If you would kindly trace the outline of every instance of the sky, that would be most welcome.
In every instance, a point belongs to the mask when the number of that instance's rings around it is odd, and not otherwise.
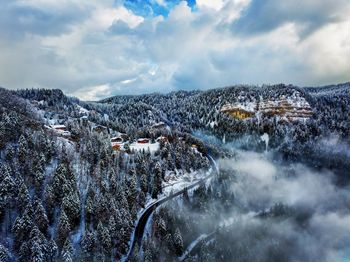
[[[0,33],[0,86],[11,89],[30,88],[60,88],[67,94],[85,100],[96,100],[118,94],[138,94],[179,90],[207,89],[238,84],[252,84],[257,85],[282,83],[303,86],[316,86],[350,81],[350,0],[344,0],[174,0],[1,0]]]

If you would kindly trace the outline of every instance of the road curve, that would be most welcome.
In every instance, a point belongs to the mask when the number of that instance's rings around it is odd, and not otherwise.
[[[134,231],[132,235],[129,251],[128,251],[127,255],[122,258],[121,261],[129,261],[134,249],[137,243],[140,248],[141,244],[145,227],[149,218],[155,209],[161,205],[162,204],[178,196],[183,194],[186,191],[195,187],[199,185],[203,182],[210,178],[215,174],[211,172],[211,174],[198,181],[191,185],[186,187],[183,189],[179,191],[161,199],[151,204],[147,207],[146,208],[141,215],[135,227]],[[208,156],[208,158],[211,163],[212,167],[214,167],[216,172],[219,173],[218,168],[216,163],[214,159],[210,156]]]
[[[202,235],[195,240],[187,249],[184,253],[179,259],[180,262],[182,262],[192,255],[198,252],[200,247],[202,243],[205,243],[212,239],[215,235],[216,231],[213,232],[207,235]]]

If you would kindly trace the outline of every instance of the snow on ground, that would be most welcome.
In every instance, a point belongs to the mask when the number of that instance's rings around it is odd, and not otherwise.
[[[211,171],[211,168],[210,170],[206,172],[200,171],[194,171],[190,173],[186,173],[182,174],[181,172],[171,172],[167,171],[167,172],[164,179],[168,181],[163,181],[163,195],[166,196],[170,195],[171,193],[175,193],[179,191],[180,191],[186,187],[191,185],[207,176]]]
[[[89,114],[89,110],[86,109],[80,106],[81,105],[76,105],[78,109],[80,114]]]
[[[72,154],[76,151],[75,145],[76,147],[75,143],[66,138],[62,137],[57,137],[57,145],[60,147],[65,146],[66,150]]]
[[[265,133],[261,136],[261,140],[265,142],[265,150],[267,151],[268,150],[269,142],[269,135],[266,133]]]
[[[213,121],[209,123],[209,125],[212,129],[216,126],[218,125],[217,122],[218,121]]]
[[[249,112],[256,112],[257,108],[257,104],[256,102],[252,102],[246,101],[244,102],[236,102],[232,104],[226,104],[221,108],[221,112],[228,111],[232,110],[239,109]]]
[[[201,241],[205,239],[208,235],[206,234],[201,234],[198,238],[193,241],[184,252],[182,256],[180,258],[179,256],[179,261],[183,261],[188,255],[197,244]]]
[[[132,143],[128,146],[130,146],[130,150],[141,151],[143,150],[148,151],[148,148],[152,154],[153,153],[160,149],[158,148],[160,147],[159,142],[151,143],[142,143],[134,142],[136,143]]]

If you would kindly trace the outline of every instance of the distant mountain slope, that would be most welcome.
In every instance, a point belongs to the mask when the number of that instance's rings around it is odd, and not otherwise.
[[[172,184],[181,185],[208,170],[210,157],[228,157],[234,154],[233,148],[261,151],[267,150],[278,157],[288,161],[301,161],[314,168],[330,168],[340,179],[349,180],[350,96],[348,90],[349,84],[319,88],[300,88],[282,85],[257,87],[251,86],[237,86],[205,91],[177,92],[136,96],[117,96],[98,102],[86,102],[66,96],[59,90],[34,89],[14,91],[0,89],[0,258],[23,261],[33,260],[54,261],[70,256],[77,261],[107,257],[117,260],[126,253],[134,224],[143,207],[163,193],[163,188]],[[287,100],[285,106],[290,107],[289,101],[301,102],[301,106],[310,105],[313,114],[297,121],[286,121],[279,114],[265,115],[256,114],[246,119],[238,119],[222,111],[224,104],[264,103],[264,110],[271,100],[281,105]]]

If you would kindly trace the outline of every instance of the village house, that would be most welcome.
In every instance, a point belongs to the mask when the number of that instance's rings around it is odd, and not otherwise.
[[[99,125],[95,125],[97,126],[93,126],[92,129],[92,130],[97,132],[100,133],[104,132],[108,132],[108,128],[105,126]]]
[[[116,151],[120,151],[121,149],[121,144],[116,143],[112,143],[112,149]]]
[[[150,143],[150,140],[147,138],[139,138],[137,141],[137,143],[142,144],[146,144]]]
[[[125,141],[121,134],[122,133],[118,133],[118,135],[113,137],[110,139],[112,148],[113,150],[120,151],[123,147],[124,149],[124,143]]]
[[[51,128],[58,131],[66,131],[66,126],[64,125],[50,125]]]
[[[65,125],[49,125],[51,126],[47,126],[45,127],[53,131],[57,134],[64,137],[70,137],[71,135],[71,134],[67,129]]]
[[[112,143],[123,143],[124,141],[124,139],[120,136],[116,136],[118,137],[112,137],[111,140]]]

